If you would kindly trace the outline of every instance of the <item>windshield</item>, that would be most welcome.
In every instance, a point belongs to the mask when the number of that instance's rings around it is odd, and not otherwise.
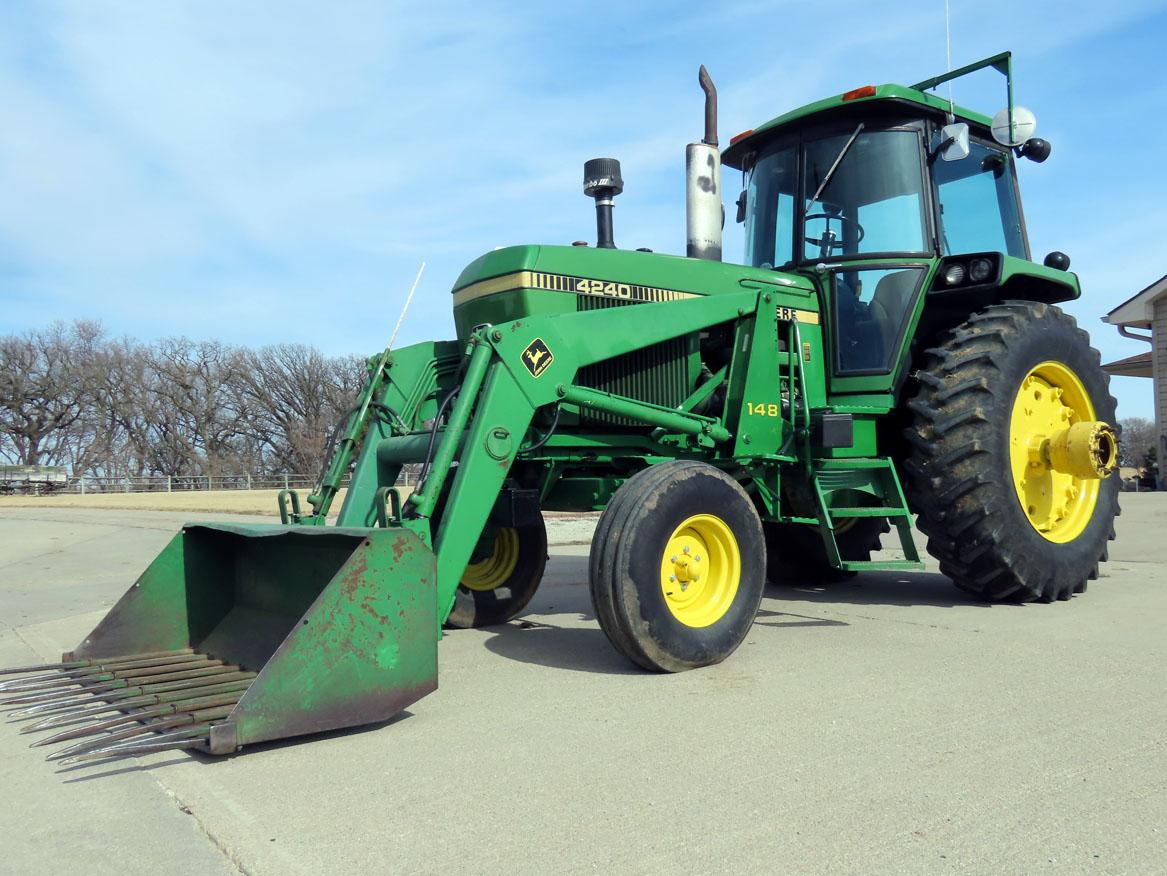
[[[808,198],[821,189],[818,200],[806,202],[802,246],[805,260],[882,253],[919,253],[927,251],[923,173],[921,166],[919,134],[912,129],[841,134],[810,142],[806,148],[804,191]],[[824,187],[824,180],[853,136],[853,141]]]
[[[861,129],[806,142],[801,194],[798,182],[798,147],[796,143],[776,144],[761,155],[750,172],[746,206],[746,263],[758,267],[779,267],[800,260],[824,260],[876,254],[921,254],[929,251],[926,219],[920,136],[916,130],[872,131]],[[805,198],[801,233],[794,232],[797,199]],[[808,200],[818,191],[818,199]]]
[[[934,163],[934,175],[937,183],[941,213],[943,250],[945,255],[978,252],[1000,252],[1020,258],[1028,258],[1022,228],[1012,164],[1004,151],[974,141],[970,146],[970,155],[962,160],[950,162],[938,161]]]

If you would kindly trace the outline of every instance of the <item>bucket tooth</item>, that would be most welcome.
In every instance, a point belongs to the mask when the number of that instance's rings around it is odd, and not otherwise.
[[[69,766],[84,762],[115,757],[126,757],[172,750],[199,748],[206,748],[209,742],[211,723],[205,723],[188,728],[167,732],[147,740],[133,740],[71,756],[58,761],[62,766]]]
[[[151,657],[137,656],[115,660],[94,661],[86,666],[66,670],[62,670],[0,683],[0,691],[21,690],[30,685],[40,685],[57,686],[73,683],[83,683],[84,679],[109,674],[113,677],[119,677],[133,670],[148,670],[163,666],[178,665],[198,661],[201,657],[191,652],[161,657]]]
[[[100,684],[78,690],[63,691],[58,690],[12,697],[0,701],[0,707],[11,709],[21,709],[36,705],[41,705],[56,702],[64,702],[68,700],[82,700],[96,692],[108,688]]]
[[[164,718],[122,730],[112,732],[98,739],[88,739],[46,756],[47,761],[59,760],[140,736],[180,727],[194,723],[225,719],[231,711],[230,705],[193,712],[184,712],[168,718]]]
[[[188,698],[208,691],[213,692],[233,689],[241,684],[245,688],[256,674],[243,672],[235,672],[230,674],[185,682],[177,682],[164,685],[135,687],[117,691],[99,698],[104,701],[81,707],[59,707],[56,714],[48,715],[36,724],[22,729],[22,733],[35,732],[85,720],[90,716],[112,711],[123,711],[139,705],[152,705],[178,698]]]
[[[0,675],[42,672],[49,670],[68,670],[88,667],[99,661],[92,659],[82,659],[51,664],[43,664],[4,668],[0,668]],[[192,653],[194,649],[188,648],[174,650],[149,652],[121,657],[102,658],[100,662],[109,663],[114,663],[147,658],[159,658]]]
[[[87,685],[121,678],[146,676],[166,673],[172,670],[197,668],[201,666],[221,664],[222,660],[214,660],[198,655],[185,655],[181,657],[168,659],[161,664],[149,661],[128,664],[111,668],[103,667],[92,667],[77,674],[60,673],[34,679],[22,679],[0,685],[0,693],[32,693],[74,686],[83,687]]]
[[[8,693],[22,693],[55,692],[65,695],[72,693],[82,693],[96,685],[103,684],[108,681],[117,681],[123,679],[146,679],[167,674],[180,667],[184,670],[196,670],[207,667],[223,665],[223,660],[213,660],[207,657],[198,656],[182,657],[182,663],[171,664],[135,666],[132,670],[120,671],[95,671],[95,674],[77,678],[61,678],[38,682],[35,686],[15,687]],[[70,687],[76,687],[75,691],[64,691]]]
[[[148,719],[165,716],[184,711],[196,711],[200,709],[236,704],[243,695],[250,682],[242,681],[220,686],[223,690],[210,693],[211,689],[204,689],[198,697],[177,700],[145,706],[136,710],[77,728],[66,730],[32,744],[31,748],[93,735]]]
[[[10,714],[12,720],[21,720],[41,715],[45,716],[66,713],[76,716],[99,713],[123,706],[122,701],[138,696],[179,691],[191,691],[196,689],[255,677],[255,673],[242,671],[237,666],[218,667],[219,672],[192,679],[132,686],[119,681],[117,689],[108,689],[88,696],[41,704]],[[47,724],[38,729],[47,729],[51,726]]]

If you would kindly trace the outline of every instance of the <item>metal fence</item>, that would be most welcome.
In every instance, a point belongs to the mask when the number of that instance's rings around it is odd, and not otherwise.
[[[70,478],[67,484],[57,486],[52,492],[73,494],[171,492],[226,490],[312,489],[315,484],[316,477],[311,475],[287,473],[271,475],[255,475],[247,474],[212,476],[146,476],[98,477],[86,476]],[[398,479],[398,485],[408,486],[415,484],[416,472],[405,468]],[[350,481],[347,475],[340,486],[347,487]]]

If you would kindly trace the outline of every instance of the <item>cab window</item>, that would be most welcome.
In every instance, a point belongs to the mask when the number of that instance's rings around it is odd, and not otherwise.
[[[950,162],[939,160],[933,164],[941,213],[941,239],[944,255],[978,252],[1000,252],[1020,258],[1028,258],[1023,232],[1012,161],[1005,151],[975,141],[970,144],[970,155],[962,160]]]
[[[913,311],[925,270],[922,266],[900,266],[842,270],[834,272],[834,337],[836,373],[887,373],[894,367],[901,344],[900,340]]]

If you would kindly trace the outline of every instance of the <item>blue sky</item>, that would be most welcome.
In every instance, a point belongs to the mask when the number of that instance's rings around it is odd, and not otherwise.
[[[308,342],[331,353],[376,351],[385,344],[419,261],[430,263],[398,343],[452,334],[448,289],[464,264],[495,245],[593,238],[593,212],[580,190],[582,161],[601,154],[621,158],[627,188],[616,206],[616,242],[674,253],[684,251],[683,147],[702,131],[696,66],[706,63],[720,87],[722,139],[803,103],[867,83],[915,81],[945,69],[944,0],[909,2],[547,3],[227,2],[8,2],[0,13],[0,332],[19,331],[57,319],[98,318],[113,332],[147,339],[177,334],[241,343]],[[953,65],[1013,49],[1018,101],[1033,110],[1054,154],[1045,165],[1020,164],[1024,204],[1035,258],[1055,248],[1070,253],[1085,294],[1070,307],[1108,360],[1146,349],[1098,322],[1102,314],[1167,271],[1161,235],[1167,228],[1167,179],[1162,161],[1167,125],[1167,84],[1158,64],[1167,35],[1167,2],[951,0]],[[1004,102],[999,77],[988,72],[956,86],[956,100],[993,113]],[[1115,380],[1123,416],[1151,416],[1150,381]],[[729,224],[726,257],[742,254],[740,228]],[[739,182],[730,175],[724,187],[731,202]]]

